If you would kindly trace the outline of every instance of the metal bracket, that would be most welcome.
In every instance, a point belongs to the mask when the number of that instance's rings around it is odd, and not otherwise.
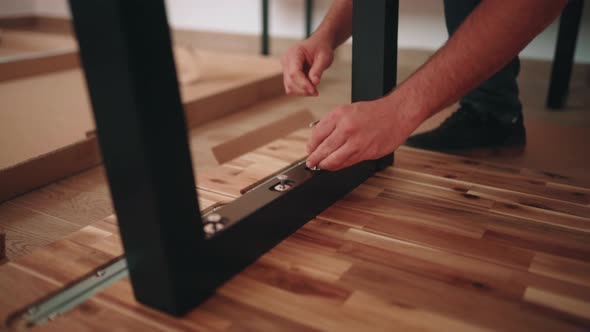
[[[372,174],[394,162],[392,154],[377,160],[363,162],[338,172],[311,171],[301,162],[281,173],[286,179],[269,179],[234,201],[215,209],[214,215],[208,214],[201,220],[194,187],[194,179],[183,111],[172,56],[170,35],[163,0],[70,0],[73,21],[97,127],[97,133],[125,252],[134,293],[139,302],[175,315],[183,314],[213,294],[216,288],[358,185]],[[377,99],[390,91],[395,84],[395,69],[397,45],[397,0],[355,0],[353,20],[353,101]]]
[[[105,288],[128,275],[127,265],[124,258],[121,258],[99,269],[91,275],[85,277],[50,296],[30,306],[23,312],[19,312],[11,316],[7,321],[7,325],[13,327],[20,326],[31,327],[41,325],[53,320],[82,303],[101,290]]]

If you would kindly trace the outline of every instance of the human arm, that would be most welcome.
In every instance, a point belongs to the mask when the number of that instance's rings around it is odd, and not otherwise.
[[[315,32],[307,39],[291,47],[281,59],[283,68],[284,86],[287,94],[305,96],[318,95],[317,87],[320,82],[322,73],[331,65],[334,55],[334,50],[351,36],[352,30],[352,0],[334,0],[326,16]]]
[[[316,126],[308,143],[309,156],[307,162],[308,167],[318,166],[323,169],[334,170],[343,168],[367,159],[376,159],[394,151],[427,118],[451,104],[484,81],[504,66],[538,34],[557,17],[567,2],[566,0],[521,0],[505,1],[483,0],[466,19],[449,40],[419,69],[390,94],[376,101],[355,103],[338,107]]]

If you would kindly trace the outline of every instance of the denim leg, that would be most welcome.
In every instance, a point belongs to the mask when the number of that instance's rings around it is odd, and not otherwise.
[[[489,79],[463,97],[460,102],[462,106],[467,105],[475,109],[501,120],[512,121],[521,115],[522,106],[519,97],[519,91],[517,79],[520,69],[519,57],[515,57],[511,62],[495,74]],[[453,34],[464,20],[480,2],[480,0],[444,0],[445,19],[447,28],[449,35]]]

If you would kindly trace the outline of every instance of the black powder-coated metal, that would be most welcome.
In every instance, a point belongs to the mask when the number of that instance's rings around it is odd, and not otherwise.
[[[399,0],[353,0],[353,51],[352,62],[352,102],[365,101],[377,99],[389,93],[396,86],[397,68],[397,47],[399,8]],[[385,156],[378,160],[377,169],[380,170],[393,164],[393,154]]]
[[[555,110],[563,108],[568,93],[573,65],[574,57],[583,9],[584,0],[570,0],[564,9],[561,16],[559,26],[558,35],[553,63],[549,89],[546,103],[548,108]]]
[[[261,4],[262,16],[262,22],[261,45],[261,55],[270,55],[269,27],[269,0],[262,0]]]
[[[213,235],[205,235],[196,197],[185,122],[176,77],[167,22],[163,0],[69,0],[97,127],[97,131],[135,295],[139,302],[174,315],[181,315],[206,299],[219,286],[377,171],[392,161],[391,156],[375,161],[366,161],[337,172],[311,171],[302,162],[282,172],[289,177],[290,190],[276,191],[279,180],[269,180],[232,202],[213,211],[222,217],[224,228]],[[397,25],[397,1],[355,1],[355,30],[353,72],[353,101],[379,98],[395,85],[395,48]],[[371,17],[382,24],[359,27]],[[380,49],[375,57],[375,49],[360,50],[359,44]],[[368,73],[361,72],[362,66],[368,66]],[[379,61],[381,71],[372,61]],[[382,40],[376,43],[365,39]],[[384,7],[373,5],[380,2]]]
[[[176,313],[182,312],[197,302],[200,290],[198,270],[204,267],[191,263],[204,242],[196,196],[183,109],[179,93],[164,2],[160,0],[71,0],[70,5],[96,124],[99,143],[123,242],[135,296],[140,302],[167,312]]]
[[[271,180],[226,205],[214,211],[225,219],[226,228],[209,239],[206,245],[206,256],[201,257],[199,263],[207,267],[202,274],[200,280],[204,277],[208,283],[215,284],[212,290],[243,269],[317,215],[363,182],[375,172],[375,161],[367,161],[337,172],[311,171],[302,163],[285,172],[291,180],[292,188],[282,193],[271,189],[281,182],[277,180]]]
[[[305,34],[306,38],[310,37],[313,31],[313,17],[314,1],[312,0],[305,0]]]

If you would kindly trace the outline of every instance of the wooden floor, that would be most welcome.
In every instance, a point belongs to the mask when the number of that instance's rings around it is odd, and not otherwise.
[[[588,242],[590,176],[586,175],[590,161],[587,144],[590,140],[590,65],[576,65],[566,112],[550,113],[543,106],[549,74],[549,63],[523,61],[521,83],[529,145],[524,156],[493,156],[487,159],[507,166],[490,165],[474,160],[403,149],[398,152],[396,167],[371,180],[321,216],[222,289],[217,296],[181,322],[169,322],[162,316],[138,306],[131,300],[128,282],[118,284],[70,315],[68,320],[57,320],[52,329],[81,328],[81,321],[92,325],[104,320],[134,322],[132,328],[169,329],[191,327],[218,330],[338,329],[341,323],[351,329],[399,326],[417,329],[499,328],[517,330],[564,330],[590,328]],[[102,167],[96,168],[0,204],[0,225],[7,233],[7,252],[10,260],[20,259],[17,264],[3,265],[0,277],[17,279],[0,281],[2,316],[66,282],[121,253]],[[349,61],[338,61],[324,77],[318,98],[277,98],[258,104],[239,113],[203,125],[190,132],[191,148],[199,186],[205,186],[212,171],[232,185],[222,190],[234,190],[302,155],[296,146],[305,140],[304,134],[296,134],[283,143],[297,151],[276,155],[278,149],[268,151],[274,158],[252,160],[244,173],[248,180],[231,176],[241,164],[230,166],[234,172],[221,172],[210,147],[307,107],[319,118],[339,104],[349,102],[350,88]],[[429,56],[428,52],[400,51],[400,79],[404,78]],[[231,192],[213,193],[209,187],[203,205],[232,197]],[[23,271],[34,271],[39,261],[53,269],[54,275],[23,275]],[[452,111],[453,107],[427,121],[418,131],[434,126]],[[34,281],[38,287],[33,289],[23,280]],[[54,243],[68,236],[66,242]]]
[[[588,76],[590,65],[576,65],[568,104],[572,105],[560,112],[549,112],[543,106],[550,63],[523,61],[521,80],[522,97],[525,107],[525,120],[528,132],[528,146],[524,155],[507,157],[499,156],[486,158],[487,160],[515,166],[571,175],[586,179],[590,178],[587,174],[590,157],[586,144],[590,141],[590,100]],[[7,255],[12,259],[59,239],[74,231],[110,215],[112,211],[108,190],[101,166],[81,174],[18,197],[10,201],[0,204],[0,226],[7,231]],[[194,168],[197,173],[218,165],[211,151],[213,146],[286,116],[307,107],[319,119],[337,105],[348,102],[350,93],[350,64],[345,60],[336,62],[326,74],[320,88],[320,97],[312,98],[281,97],[259,103],[240,112],[208,123],[191,130],[190,139]],[[424,52],[401,50],[400,55],[400,80],[410,74],[429,54]],[[455,108],[451,107],[427,121],[418,131],[430,128],[441,122]]]
[[[131,330],[296,331],[319,330],[343,331],[404,330],[453,330],[573,331],[590,329],[590,184],[582,185],[579,179],[525,169],[495,165],[461,157],[445,155],[402,147],[397,153],[395,165],[371,178],[220,288],[210,299],[181,319],[174,319],[135,303],[127,278],[103,291],[76,309],[46,324],[40,330],[59,331],[103,329],[107,325]],[[43,249],[0,267],[0,317],[6,317],[16,310],[25,308],[37,299],[122,254],[115,219],[112,215]],[[299,131],[221,166],[202,172],[198,179],[202,209],[216,202],[227,202],[238,196],[241,189],[304,156],[305,139],[309,133]],[[9,322],[11,327],[22,327],[23,321],[13,317]]]

